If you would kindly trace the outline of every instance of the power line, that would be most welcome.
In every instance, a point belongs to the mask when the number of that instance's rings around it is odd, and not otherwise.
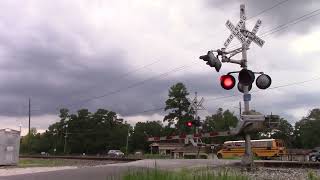
[[[115,81],[121,79],[122,79],[132,74],[144,69],[157,63],[161,61],[162,60],[157,60],[153,62],[139,67],[125,73],[119,76],[114,78],[113,80]],[[88,89],[86,91],[82,91],[82,90],[78,91],[74,91],[70,93],[84,93],[89,91]],[[97,85],[90,88],[93,89],[101,86]]]
[[[320,77],[316,77],[308,80],[300,81],[295,82],[282,85],[275,86],[267,89],[265,90],[256,90],[251,92],[251,94],[259,92],[263,92],[267,90],[271,90],[286,87],[296,85],[303,84],[308,82],[317,81],[315,80],[320,80]],[[150,109],[136,112],[124,115],[121,116],[128,116],[132,115],[137,114],[148,112],[152,112],[162,110],[166,109],[164,108],[166,107],[162,107],[160,108]],[[235,94],[233,95],[223,96],[215,98],[209,98],[205,100],[207,101],[215,101],[223,99],[227,99],[228,98],[242,96],[242,94]]]
[[[282,1],[281,1],[270,7],[263,10],[252,16],[246,19],[249,21],[256,17],[269,11],[286,2],[290,0],[284,0]],[[218,31],[214,34],[216,35],[222,33],[220,32],[224,32],[225,31],[221,29],[221,31]]]
[[[184,65],[176,68],[169,71],[152,77],[135,83],[123,88],[121,88],[117,90],[109,92],[109,93],[85,99],[80,101],[80,103],[84,103],[97,99],[109,96],[110,95],[118,93],[124,90],[136,87],[154,79],[162,76],[166,76],[172,73],[182,70],[192,66],[188,66]],[[265,36],[272,34],[281,30],[288,27],[289,26],[288,24],[294,22],[292,21],[290,22],[272,29],[269,31],[262,34]],[[253,16],[248,19],[250,19],[262,14],[286,2],[290,0],[285,0],[278,3],[273,6],[268,8]],[[316,14],[312,16],[310,16],[304,19],[301,19],[313,13],[320,10],[320,9],[317,10],[312,12],[304,15],[294,20],[295,21],[297,21],[290,25],[293,25],[297,23],[312,17],[319,14]],[[124,74],[124,76],[126,76],[131,73],[134,72],[138,71],[138,70],[146,67],[156,63],[157,61],[156,62],[143,66],[142,67]],[[151,111],[163,109],[164,108],[159,108],[155,109],[147,110],[149,112]],[[77,103],[72,103],[68,105],[71,106],[71,107],[79,103],[78,101]],[[236,95],[230,95],[232,96],[227,96],[229,97],[233,97]],[[218,99],[223,98],[225,97],[221,97]],[[282,28],[283,29],[278,29],[278,28]],[[296,20],[300,19],[299,21]]]
[[[256,90],[251,92],[251,94],[253,93],[262,92],[264,91],[276,89],[290,86],[302,84],[313,81],[320,80],[320,77],[315,77],[317,78],[314,78],[307,80],[295,82],[282,85],[271,87],[267,89],[263,90]],[[241,95],[237,94],[232,95],[224,96],[223,96],[215,98],[207,99],[207,101],[211,101],[223,99],[239,96],[243,96],[240,94]]]
[[[318,13],[316,13],[316,12],[320,11],[320,10],[320,9],[317,9],[313,11],[303,15],[288,22],[280,25],[276,27],[270,29],[264,32],[259,34],[261,37],[265,37],[275,33],[283,30],[287,28],[300,22],[304,21],[320,14],[320,12]],[[241,43],[237,43],[237,44],[231,46],[226,49],[228,49],[233,48],[237,46],[241,45]],[[314,14],[315,12],[316,14]]]
[[[96,96],[82,100],[80,100],[80,103],[85,103],[93,100],[98,99],[109,96],[110,95],[118,93],[124,90],[132,88],[140,85],[143,84],[148,81],[158,77],[159,76],[161,77],[162,75],[167,76],[169,73],[176,72],[176,70],[171,70],[171,71],[164,73],[154,77],[135,83],[124,88],[119,89],[114,91],[109,92],[109,93],[97,96]],[[248,19],[248,20],[255,17],[260,15],[282,4],[290,0],[284,0],[280,2],[279,2],[271,7],[268,8],[263,10],[257,14],[249,18]],[[126,73],[122,76],[118,78],[121,78],[125,77],[128,75],[142,69],[159,62],[159,60],[158,60],[154,62],[136,69],[127,73]],[[187,67],[183,66],[179,66],[177,71],[179,71],[185,68]],[[75,103],[70,103],[72,104],[66,105],[72,107]],[[182,69],[180,69],[181,67]]]
[[[266,12],[271,10],[280,5],[290,0],[284,0],[282,1],[281,1],[271,7],[268,8],[263,10],[263,11],[260,12],[255,15],[252,16],[248,18],[248,20],[256,17]]]
[[[80,101],[76,103],[69,104],[66,106],[72,107],[76,105],[79,105],[80,102],[82,106],[83,103],[86,103],[93,100],[103,98],[111,95],[116,94],[125,90],[139,86],[146,83],[147,82],[158,78],[167,76],[171,73],[177,72],[189,67],[191,67],[191,65],[183,65],[170,70],[170,71],[165,72],[151,77],[141,81],[139,81],[135,83],[131,84],[128,86],[112,91],[105,94],[100,95],[85,99],[81,100]]]
[[[318,10],[315,10],[309,13],[299,17],[285,24],[279,26],[275,28],[274,28],[271,30],[262,34],[261,33],[262,37],[263,37],[267,36],[282,30],[287,28],[292,25],[294,25],[298,23],[306,20],[315,16],[316,16],[320,14],[320,12],[315,14],[313,13],[320,11],[320,9],[316,9]],[[311,15],[312,14],[314,15]]]
[[[264,37],[280,31],[287,28],[291,25],[293,25],[306,20],[312,17],[319,15],[320,13],[313,14],[316,12],[320,11],[320,9],[317,9],[313,11],[297,18],[289,22],[278,26],[269,30],[269,31],[262,33],[262,37]],[[169,71],[164,73],[150,78],[133,84],[125,88],[125,89],[129,89],[140,85],[146,83],[146,82],[162,76],[166,76],[173,72],[179,71],[189,66],[183,65],[185,66],[181,66]],[[119,89],[103,95],[98,96],[83,100],[84,103],[92,100],[101,98],[117,93],[121,92],[124,89]],[[227,97],[229,98],[230,97],[238,96],[236,95],[231,95]],[[219,98],[223,98],[225,97],[221,97]]]

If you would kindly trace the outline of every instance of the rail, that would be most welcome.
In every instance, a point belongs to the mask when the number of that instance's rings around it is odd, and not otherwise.
[[[290,161],[283,161],[265,160],[261,161],[259,160],[255,160],[254,164],[257,166],[270,167],[294,168],[320,168],[320,162],[308,162]]]
[[[92,160],[101,161],[105,160],[118,161],[122,161],[127,162],[140,160],[142,159],[136,158],[125,158],[127,157],[121,158],[110,157],[102,156],[60,156],[42,155],[21,155],[18,157],[23,158],[31,158],[48,159],[69,159]]]

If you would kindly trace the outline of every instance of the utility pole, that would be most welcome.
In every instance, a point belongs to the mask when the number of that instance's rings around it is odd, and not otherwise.
[[[30,153],[31,147],[31,133],[30,135],[31,129],[31,100],[29,96],[28,107],[28,148]],[[21,130],[20,131],[21,133]]]
[[[128,157],[128,145],[129,135],[129,131],[130,127],[129,129],[130,125],[128,125],[127,137],[126,142],[126,154]]]
[[[194,120],[198,120],[198,108],[196,105],[195,112]],[[197,92],[195,92],[195,99],[194,100],[196,101],[194,101],[197,106],[198,102],[197,97]],[[195,133],[198,134],[199,133],[199,129],[197,125],[195,128]],[[196,141],[198,144],[198,139]]]
[[[68,128],[68,124],[66,124],[65,127],[65,134],[64,138],[65,136],[64,147],[64,154],[66,154],[67,142],[68,133],[67,128]]]
[[[31,119],[31,101],[29,97],[29,104],[28,108],[29,106],[28,111],[28,133],[30,137],[31,124],[30,126],[31,121],[30,123]]]
[[[245,153],[242,159],[242,164],[253,166],[253,160],[251,143],[251,139],[250,134],[246,133],[245,136]],[[244,114],[245,114],[249,113],[250,109],[249,108],[249,102],[251,98],[251,94],[249,94],[249,86],[244,86],[243,89],[244,110]],[[247,69],[247,61],[248,63],[247,56],[247,47],[245,43],[242,43],[242,57],[243,65],[242,63],[243,69]],[[245,10],[245,6],[246,5],[242,4],[240,6],[240,18],[245,17],[246,17]],[[245,30],[245,20],[241,29],[244,30]]]
[[[241,117],[242,112],[241,101],[239,101],[239,117]]]

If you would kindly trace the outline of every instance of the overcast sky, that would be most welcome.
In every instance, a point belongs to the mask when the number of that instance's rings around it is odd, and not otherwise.
[[[228,19],[235,24],[239,21],[239,5],[245,3],[248,17],[247,28],[252,29],[257,19],[262,19],[262,25],[257,34],[263,34],[271,29],[287,23],[320,8],[320,0],[289,0],[261,14],[262,11],[272,7],[283,0],[249,0],[245,1],[229,0],[163,0],[159,1],[141,0],[98,0],[50,1],[42,0],[25,2],[10,0],[2,0],[0,4],[0,121],[1,127],[18,129],[21,122],[24,133],[28,126],[28,98],[31,97],[32,109],[32,126],[43,131],[50,124],[58,120],[58,111],[62,106],[74,111],[80,108],[89,108],[92,112],[99,108],[105,108],[117,112],[130,123],[149,120],[162,120],[164,112],[138,113],[147,110],[162,107],[167,97],[169,87],[178,82],[184,82],[192,96],[196,92],[206,99],[204,106],[208,109],[200,113],[202,118],[215,112],[219,107],[239,113],[237,107],[242,95],[235,89],[230,91],[222,90],[218,77],[230,71],[240,70],[238,65],[224,63],[219,73],[197,58],[209,50],[221,48],[231,32],[224,25]],[[293,123],[307,114],[310,109],[320,106],[319,81],[314,79],[320,77],[320,47],[318,43],[320,39],[320,14],[295,24],[279,32],[260,37],[265,40],[265,45],[261,48],[252,43],[248,52],[248,66],[254,71],[263,71],[271,76],[273,82],[269,90],[259,91],[255,86],[252,90],[251,109],[264,113],[279,114]],[[272,89],[271,88],[308,80],[312,81],[301,84]],[[230,47],[236,47],[238,40],[234,39]],[[237,95],[229,98],[216,98]]]

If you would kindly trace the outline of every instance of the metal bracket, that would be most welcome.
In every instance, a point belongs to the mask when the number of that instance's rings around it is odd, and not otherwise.
[[[239,73],[241,71],[231,71],[233,72],[229,72],[228,75],[235,73]]]
[[[218,50],[212,50],[212,52],[217,52],[217,56],[218,60],[220,55],[221,57],[221,62],[225,62],[230,63],[239,64],[240,66],[244,66],[245,62],[245,60],[244,59],[240,60],[235,60],[230,58],[234,56],[237,54],[242,52],[243,48],[241,47],[230,51],[226,51],[226,48],[216,49]],[[246,50],[250,49],[246,47]]]

